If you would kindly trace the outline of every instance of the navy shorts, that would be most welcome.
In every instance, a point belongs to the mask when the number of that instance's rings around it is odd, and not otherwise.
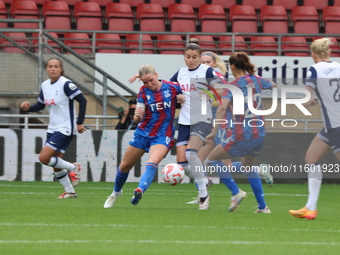
[[[336,127],[338,128],[333,128],[328,130],[326,134],[326,132],[324,128],[317,134],[317,138],[318,137],[322,140],[328,145],[330,146],[334,154],[338,153],[340,150],[340,127]]]
[[[134,134],[129,143],[129,145],[130,145],[136,148],[144,150],[149,153],[149,149],[151,146],[161,144],[165,146],[170,150],[174,143],[174,141],[173,137],[163,136],[149,137],[145,137],[139,134],[134,133]]]
[[[176,146],[185,145],[187,145],[190,139],[190,136],[195,136],[199,137],[204,143],[207,135],[211,133],[212,127],[212,125],[204,122],[200,122],[194,125],[185,125],[179,124],[178,135],[177,143]]]
[[[63,134],[60,132],[55,132],[53,133],[47,133],[47,139],[45,143],[45,145],[51,148],[56,151],[60,152],[64,154],[66,150],[71,142],[73,138],[73,135],[69,136],[67,136]]]
[[[224,150],[231,156],[237,156],[242,157],[248,155],[252,156],[257,157],[259,153],[263,146],[264,141],[264,137],[261,137],[256,139],[241,141],[235,141],[230,137],[229,137],[226,142],[221,144]]]

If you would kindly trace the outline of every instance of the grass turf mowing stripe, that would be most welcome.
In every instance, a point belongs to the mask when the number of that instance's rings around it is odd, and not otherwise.
[[[206,240],[202,241],[195,240],[191,241],[187,240],[186,241],[180,240],[162,240],[164,241],[156,240],[119,240],[121,241],[115,240],[0,240],[0,244],[16,244],[18,243],[23,244],[27,243],[28,244],[58,243],[138,243],[161,244],[198,244],[209,245],[207,244],[214,245],[219,244],[226,245],[231,244],[254,245],[313,245],[318,246],[323,245],[321,246],[327,245],[325,246],[331,245],[340,246],[340,242],[283,242],[261,241],[240,241],[236,240],[222,241],[210,241]]]
[[[54,226],[59,227],[109,227],[132,228],[191,228],[214,229],[227,229],[231,230],[235,229],[240,230],[262,230],[267,231],[265,230],[284,231],[292,231],[321,232],[329,232],[340,233],[340,230],[332,229],[323,229],[325,230],[317,229],[295,229],[297,228],[291,229],[275,228],[253,227],[246,227],[242,226],[238,227],[222,226],[208,226],[186,225],[140,225],[118,224],[68,224],[46,223],[1,223],[0,221],[0,226],[35,226],[40,227],[38,226],[50,227]]]

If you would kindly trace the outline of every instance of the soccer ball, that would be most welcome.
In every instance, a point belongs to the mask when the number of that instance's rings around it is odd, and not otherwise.
[[[165,183],[169,184],[173,186],[174,186],[182,182],[184,177],[185,177],[185,173],[183,167],[180,165],[176,163],[169,163],[171,164],[167,164],[162,170],[162,177]]]

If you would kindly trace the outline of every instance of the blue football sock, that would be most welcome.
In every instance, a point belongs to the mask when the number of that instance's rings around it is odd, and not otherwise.
[[[148,162],[146,166],[146,170],[143,174],[140,180],[138,187],[142,189],[143,192],[145,192],[152,182],[158,169],[158,165],[157,164]]]
[[[241,172],[241,170],[242,162],[240,161],[235,161],[237,162],[232,162],[231,164],[233,168],[234,172]],[[257,167],[253,166],[252,169],[254,171],[258,170],[257,169]],[[244,173],[244,170],[243,171]]]
[[[260,178],[257,172],[251,172],[247,174],[246,175],[250,183],[250,185],[252,189],[258,203],[258,208],[261,209],[265,209],[266,205],[264,197],[264,192],[262,187],[262,183]]]
[[[120,170],[120,166],[119,166],[116,173],[116,177],[114,187],[114,191],[116,192],[120,192],[128,177],[129,173],[130,172],[125,173]]]
[[[221,160],[210,160],[209,163],[210,166],[214,166],[218,176],[223,183],[227,186],[230,191],[231,191],[232,195],[236,195],[239,191],[239,189],[237,185],[232,177],[230,172],[226,170],[229,170]]]

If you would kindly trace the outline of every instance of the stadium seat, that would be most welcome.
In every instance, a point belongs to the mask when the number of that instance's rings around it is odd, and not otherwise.
[[[100,53],[123,53],[123,44],[118,34],[106,33],[99,33],[97,34],[96,35],[96,44],[97,52]],[[101,48],[99,47],[107,47],[105,48],[99,49]],[[113,49],[113,48],[117,48],[118,49]]]
[[[12,0],[8,3],[10,3],[10,15],[13,16],[13,12],[14,8],[15,7],[17,2],[24,1],[33,1],[31,0]],[[6,3],[6,1],[3,2]]]
[[[219,41],[219,50],[220,50],[222,55],[231,55],[232,51],[232,36],[220,36]],[[235,40],[234,45],[234,52],[237,51],[243,51],[247,53],[248,53],[248,48],[246,43],[243,37],[241,36],[235,36],[234,39]]]
[[[291,11],[294,6],[297,6],[297,0],[273,0],[273,1],[272,5],[275,6],[279,6],[277,5],[284,7],[284,9]]]
[[[8,12],[4,2],[1,0],[0,1],[0,19],[7,19],[8,17]],[[0,28],[7,28],[8,24],[9,23],[0,23]]]
[[[99,3],[97,4],[103,7],[106,7],[108,3],[112,3],[114,1],[110,0],[88,0],[88,2],[94,2]]]
[[[30,19],[28,20],[34,19],[38,19],[40,18],[40,14],[36,4],[34,1],[16,1],[12,4],[14,4],[12,15],[13,19]],[[32,29],[36,29],[40,27],[38,23],[14,23],[14,28]]]
[[[314,6],[294,6],[292,10],[292,15],[291,20],[293,23],[294,29],[294,33],[302,33],[315,34],[319,33],[319,16]]]
[[[74,16],[76,20],[77,31],[78,30],[102,30],[103,19],[101,10],[99,4],[95,2],[76,2],[74,8]]]
[[[330,1],[327,0],[303,0],[303,6],[312,6],[316,8],[318,10],[323,10],[324,7],[328,6],[328,2]]]
[[[232,5],[230,8],[230,20],[232,23],[232,32],[235,33],[235,32],[240,33],[257,33],[257,16],[253,7],[249,5]]]
[[[165,15],[161,5],[157,4],[138,4],[136,17],[139,21],[140,31],[159,31],[164,32],[165,30]]]
[[[27,39],[25,33],[21,32],[5,32],[2,34],[11,39],[20,45],[25,46],[23,47],[28,48],[29,46],[28,40]],[[4,38],[3,38],[0,40],[1,44],[0,42],[3,51],[11,53],[25,53],[24,51],[19,48],[15,46],[9,41]]]
[[[325,34],[339,34],[340,32],[340,6],[328,6],[323,9],[323,13],[322,20],[324,22]]]
[[[81,1],[79,0],[56,0],[58,1],[62,1],[68,3],[66,4],[72,7],[76,4],[74,3]]]
[[[216,33],[223,33],[227,32],[227,19],[226,14],[222,6],[221,5],[205,4],[204,5],[200,5],[199,10],[199,15],[198,17],[201,22],[201,32]]]
[[[196,32],[196,15],[191,5],[187,4],[170,4],[168,10],[168,18],[170,22],[171,32]]]
[[[37,33],[32,33],[32,40],[31,40],[33,48],[35,53],[38,53],[39,47],[38,49],[39,43],[39,38],[38,40],[39,34]],[[44,35],[42,39],[44,43],[45,41],[46,43],[46,38],[47,40],[47,44],[52,47],[53,47],[53,49],[60,53],[61,51],[61,49],[59,45],[52,40],[50,39],[49,38],[48,40]],[[53,37],[58,39],[58,35],[54,32],[49,32],[49,36],[50,35]],[[43,53],[46,48],[43,47]],[[52,52],[49,50],[47,50],[47,52]]]
[[[284,7],[280,6],[262,6],[260,14],[260,20],[262,21],[263,33],[288,33],[288,16]]]
[[[92,52],[92,43],[89,37],[86,33],[65,33],[64,38],[64,44],[66,45],[79,54],[90,53]],[[66,52],[69,53],[71,52]]]
[[[45,1],[43,5],[42,12],[43,18],[44,16],[45,29],[71,30],[71,13],[68,6],[66,2],[62,1]]]
[[[106,17],[108,25],[108,30],[115,31],[133,31],[134,29],[134,16],[132,11],[129,5],[125,3],[112,3],[112,2],[107,4],[106,9]]]
[[[330,56],[333,57],[340,57],[340,48],[339,43],[338,43],[336,38],[334,37],[328,37],[330,40],[332,44],[330,46],[331,52]],[[325,37],[313,37],[313,41],[319,39],[323,38]],[[334,52],[337,51],[339,52]]]
[[[119,0],[119,3],[126,3],[131,7],[136,7],[139,5],[137,4],[144,3],[144,0]]]
[[[160,54],[178,54],[183,55],[185,46],[185,44],[182,39],[180,35],[174,35],[170,34],[172,35],[158,35],[157,41],[158,40],[157,44],[157,48],[159,48]]]
[[[206,0],[181,0],[180,4],[181,3],[184,4],[188,4],[190,5],[194,8],[200,8],[198,7],[202,4],[206,4]]]
[[[310,49],[305,38],[306,37],[282,37],[282,50],[284,50],[283,53],[284,56],[301,56],[306,57],[310,55]],[[293,52],[286,51],[287,50],[297,50]]]
[[[333,5],[336,6],[340,6],[340,0],[333,0]]]
[[[150,3],[156,3],[161,5],[163,9],[167,9],[168,8],[170,4],[172,4],[176,2],[176,0],[150,0]]]
[[[211,3],[212,4],[216,4],[220,5],[225,9],[230,9],[231,4],[232,5],[236,5],[236,0],[212,0]]]
[[[278,54],[278,50],[277,52],[278,47],[274,37],[270,36],[252,36],[251,39],[250,49],[253,50],[262,50],[260,51],[251,51],[252,55],[257,56],[277,56]]]
[[[126,48],[128,49],[129,53],[140,53],[139,51],[140,43],[140,35],[138,34],[128,34],[126,37]],[[142,51],[141,53],[146,54],[154,54],[154,45],[150,36],[151,35],[143,34],[142,39]]]
[[[267,4],[267,0],[242,0],[242,5],[249,5],[253,7],[254,9],[258,10],[262,8],[262,6],[266,6]]]
[[[217,49],[216,45],[212,36],[208,35],[191,35],[190,38],[197,38],[199,40],[199,44],[203,52],[204,51],[212,51],[216,53]]]

